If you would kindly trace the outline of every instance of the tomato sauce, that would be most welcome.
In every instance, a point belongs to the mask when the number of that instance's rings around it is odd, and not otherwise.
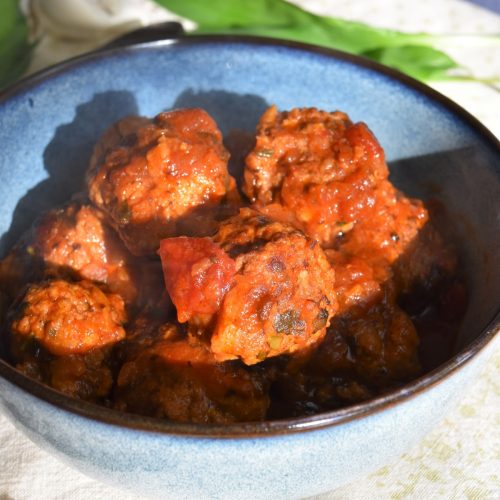
[[[199,423],[229,423],[310,415],[363,401],[399,387],[441,364],[449,356],[467,301],[467,291],[460,276],[458,254],[437,227],[426,203],[406,196],[390,182],[383,149],[365,122],[353,123],[345,113],[306,108],[279,111],[274,105],[263,114],[250,143],[230,134],[233,161],[241,160],[241,195],[228,168],[229,155],[215,121],[202,109],[186,109],[164,112],[153,118],[129,117],[112,126],[96,144],[89,166],[87,189],[68,204],[45,212],[0,263],[1,298],[5,308],[1,341],[7,360],[23,373],[66,394],[124,411],[177,421]]]

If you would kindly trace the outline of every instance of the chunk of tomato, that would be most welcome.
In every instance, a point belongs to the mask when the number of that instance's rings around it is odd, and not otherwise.
[[[161,258],[166,288],[177,310],[177,314],[179,322],[185,322],[196,316],[213,314],[217,312],[224,296],[229,289],[236,271],[236,263],[224,251],[209,238],[176,237],[164,239],[160,242],[159,254]]]
[[[384,151],[380,144],[366,124],[362,122],[358,122],[348,127],[345,132],[346,137],[353,147],[357,146],[362,148],[367,158],[372,160],[377,159],[384,160]]]

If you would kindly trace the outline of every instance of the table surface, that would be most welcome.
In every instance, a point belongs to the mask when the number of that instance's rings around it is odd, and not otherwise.
[[[478,380],[464,390],[463,400],[420,444],[396,461],[356,482],[322,495],[317,499],[410,499],[415,498],[438,499],[500,499],[500,335],[490,347],[491,358]],[[16,430],[12,424],[0,414],[0,500],[43,498],[47,500],[65,499],[82,500],[108,499],[132,500],[136,497],[93,481],[67,466],[38,448]],[[385,0],[376,2],[366,0],[294,0],[298,4],[318,13],[369,22],[374,25],[412,32],[426,31],[436,33],[500,33],[500,15],[460,0],[422,0],[415,2],[404,0]],[[496,136],[500,138],[500,89],[477,83],[438,82],[432,85],[435,89],[454,100],[485,124]],[[173,18],[148,0],[100,0],[112,6],[116,14],[107,20],[108,30],[104,37],[114,35],[126,25],[141,25]],[[36,52],[30,72],[91,48],[100,42],[95,37],[75,43],[53,36],[47,31]],[[500,74],[500,47],[474,47],[454,46],[447,51],[476,75],[486,77]],[[76,18],[67,22],[71,30],[84,24],[80,12]],[[500,1],[482,3],[500,8]],[[71,0],[79,5],[86,0]],[[48,0],[31,0],[34,4]]]

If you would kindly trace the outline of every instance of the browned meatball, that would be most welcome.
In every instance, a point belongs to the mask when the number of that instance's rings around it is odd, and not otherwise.
[[[419,374],[421,367],[418,357],[419,340],[414,326],[409,316],[393,303],[382,302],[367,310],[363,316],[350,317],[345,315],[333,318],[324,341],[300,370],[283,370],[278,377],[278,385],[281,389],[280,399],[292,407],[296,406],[295,413],[305,412],[312,407],[314,412],[336,408],[365,400],[390,389],[401,385]]]
[[[124,337],[125,333],[122,326],[126,318],[123,301],[118,295],[105,293],[92,283],[84,281],[73,283],[62,280],[52,280],[29,286],[22,299],[15,308],[10,328],[16,346],[15,338],[21,341],[27,338],[35,339],[48,351],[55,355],[82,354],[92,349],[115,343]]]
[[[57,390],[75,398],[96,402],[102,402],[110,396],[113,384],[112,355],[111,345],[103,348],[93,350],[83,355],[76,355],[45,357],[40,356],[35,360],[26,361],[17,365],[18,369],[29,376],[47,384]]]
[[[309,358],[298,363],[294,360],[272,372],[273,384],[271,389],[274,396],[270,409],[270,416],[299,415],[312,414],[364,401],[392,388],[397,387],[418,375],[422,369],[419,359],[419,339],[411,318],[392,301],[381,300],[362,311],[355,308],[351,312],[345,312],[334,317],[323,341],[316,350],[312,352]]]
[[[397,386],[409,380],[420,372],[419,349],[419,338],[411,318],[397,304],[396,286],[390,266],[372,265],[369,261],[337,251],[327,250],[326,254],[335,272],[335,290],[339,306],[337,314],[333,317],[324,340],[306,358],[293,360],[274,373],[275,377],[273,388],[276,398],[270,410],[272,415],[290,414],[299,415],[341,407],[348,403],[360,402],[392,387]]]
[[[348,371],[357,379],[375,389],[390,387],[405,382],[418,374],[420,370],[420,364],[418,356],[419,339],[411,318],[392,301],[382,301],[368,309],[363,316],[356,315],[353,317],[348,314],[334,318],[324,343],[317,352],[313,365],[325,375],[347,367],[342,365],[347,359],[349,363]],[[339,363],[339,345],[344,359]]]
[[[346,301],[352,306],[352,297],[368,293],[370,287],[384,285],[384,291],[389,286],[396,295],[413,295],[411,302],[428,302],[443,285],[453,279],[457,271],[457,256],[452,246],[445,242],[420,201],[410,199],[401,194],[389,182],[382,182],[376,189],[375,203],[371,217],[359,221],[338,243],[338,249],[326,251],[332,266],[336,272],[336,285],[341,311]],[[362,283],[350,292],[343,290],[342,283],[348,272],[356,272]],[[363,292],[360,287],[369,287]]]
[[[160,240],[165,237],[196,233],[206,234],[210,229],[214,209],[227,198],[237,197],[234,179],[229,176],[227,169],[228,154],[222,144],[222,136],[215,123],[207,113],[200,109],[184,109],[160,114],[147,124],[137,129],[135,133],[126,137],[119,145],[110,149],[100,163],[90,169],[88,179],[89,195],[94,204],[103,210],[131,252],[137,255],[153,254],[159,247]]]
[[[419,234],[428,221],[428,212],[421,201],[408,198],[396,189],[387,178],[388,172],[382,148],[363,123],[352,124],[345,114],[337,112],[329,113],[312,108],[298,109],[280,113],[273,106],[261,117],[255,149],[247,156],[244,189],[251,199],[262,205],[267,213],[277,215],[281,220],[288,219],[318,241],[323,247],[339,249],[344,255],[366,261],[371,268],[386,269],[389,265],[397,267],[396,273],[403,290],[414,280],[426,280],[431,273],[430,259],[418,259],[421,265],[416,264],[414,248],[424,249]],[[427,238],[430,245],[423,251],[428,254],[430,249],[438,250],[444,256],[443,251]]]
[[[325,330],[337,308],[334,292],[334,274],[318,244],[291,226],[273,221],[250,209],[243,209],[239,215],[223,223],[214,239],[236,262],[237,271],[233,285],[224,298],[211,341],[212,349],[219,358],[241,357],[247,364],[255,363],[267,357],[302,350],[315,344],[324,337]]]
[[[133,260],[115,233],[105,222],[102,212],[89,205],[81,204],[74,202],[61,209],[51,211],[41,218],[34,229],[32,247],[35,255],[40,257],[49,268],[68,268],[76,273],[79,278],[107,284],[111,292],[120,294],[128,302],[132,302],[136,297],[137,291],[132,269],[133,265]]]
[[[420,231],[394,263],[393,270],[398,290],[402,293],[407,294],[412,293],[430,298],[443,283],[457,274],[458,259],[453,247],[445,242],[440,234],[431,222],[428,222]]]
[[[10,312],[8,343],[10,357],[17,367],[26,373],[66,393],[85,399],[94,399],[106,396],[111,388],[112,380],[111,372],[107,364],[111,347],[126,336],[122,325],[126,319],[123,300],[117,295],[106,294],[90,282],[71,283],[61,280],[52,280],[29,286],[21,299],[13,305]]]
[[[373,205],[365,217],[359,219],[352,229],[345,236],[339,245],[343,252],[365,259],[375,265],[392,264],[409,250],[410,245],[416,240],[420,231],[428,221],[428,213],[420,200],[414,200],[406,197],[387,181],[382,181],[374,191]]]
[[[338,315],[348,313],[352,315],[357,311],[361,315],[372,305],[381,301],[387,293],[391,293],[391,297],[395,297],[391,286],[393,275],[391,269],[388,265],[374,265],[362,258],[345,253],[341,250],[337,251],[327,249],[325,253],[335,273],[335,290],[339,306]]]
[[[252,209],[241,209],[240,214],[222,222],[213,240],[181,238],[163,241],[160,251],[163,261],[167,288],[178,311],[179,320],[196,324],[208,324],[207,319],[214,315],[210,347],[218,360],[241,359],[247,364],[257,363],[268,357],[292,353],[309,348],[323,338],[328,324],[337,307],[334,291],[334,274],[323,252],[317,243],[290,225],[274,221]]]
[[[106,284],[111,292],[120,294],[128,304],[135,301],[138,293],[137,284],[138,277],[134,276],[134,259],[126,249],[117,235],[104,220],[103,214],[92,206],[74,200],[65,206],[48,211],[37,220],[31,229],[0,265],[0,279],[7,284],[13,298],[28,281],[35,281],[48,277],[65,277],[89,280]]]
[[[251,200],[263,205],[279,203],[291,211],[308,234],[319,241],[322,246],[330,247],[335,244],[337,236],[350,230],[359,218],[372,209],[374,187],[388,176],[383,150],[365,124],[361,123],[353,124],[343,112],[330,113],[312,108],[296,109],[281,113],[273,106],[264,113],[258,126],[255,149],[247,156],[246,162],[244,190]]]
[[[89,163],[89,170],[88,175],[95,175],[97,170],[108,152],[129,140],[133,140],[133,136],[142,128],[150,124],[151,120],[145,117],[131,115],[124,118],[115,123],[104,132],[95,145],[93,150],[91,159]]]
[[[359,257],[328,250],[327,256],[336,274],[336,292],[339,305],[339,313],[333,319],[324,342],[320,346],[314,357],[312,365],[324,375],[325,373],[350,374],[354,380],[360,380],[374,389],[405,381],[417,374],[420,368],[418,353],[419,338],[411,319],[397,304],[398,293],[391,268]]]
[[[269,402],[263,378],[236,362],[218,363],[207,346],[199,340],[191,336],[186,337],[179,334],[177,327],[171,324],[165,324],[156,327],[146,321],[138,323],[140,331],[131,331],[131,343],[137,343],[127,348],[129,359],[122,367],[118,377],[116,395],[116,407],[121,410],[183,422],[206,423],[228,423],[238,421],[252,421],[264,419]]]

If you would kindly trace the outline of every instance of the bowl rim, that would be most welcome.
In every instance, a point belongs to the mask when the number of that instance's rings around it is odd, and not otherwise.
[[[197,424],[176,422],[127,413],[70,397],[22,374],[0,357],[0,376],[31,395],[63,410],[100,423],[138,431],[158,433],[163,435],[214,438],[261,438],[317,430],[339,425],[387,410],[412,398],[442,382],[479,354],[493,339],[500,328],[500,305],[480,334],[469,344],[441,365],[399,388],[364,402],[311,416],[256,422],[224,424]],[[407,75],[366,58],[336,50],[303,43],[262,37],[226,35],[193,35],[172,37],[168,39],[102,49],[72,58],[22,79],[0,93],[0,106],[13,97],[37,85],[86,63],[133,51],[161,50],[170,47],[196,45],[211,43],[281,47],[325,56],[365,68],[394,80],[444,107],[472,128],[500,155],[500,141],[477,119],[457,104],[433,89]]]

